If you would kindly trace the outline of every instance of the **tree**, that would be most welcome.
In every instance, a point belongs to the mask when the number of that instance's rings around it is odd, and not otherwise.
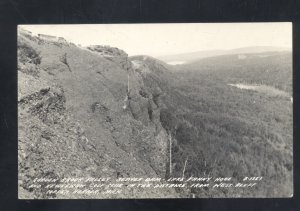
[[[171,133],[168,134],[169,144],[169,167],[170,177],[172,174],[172,137]]]
[[[185,161],[183,170],[182,174],[182,178],[184,178],[185,174],[186,167],[188,159],[188,156]]]

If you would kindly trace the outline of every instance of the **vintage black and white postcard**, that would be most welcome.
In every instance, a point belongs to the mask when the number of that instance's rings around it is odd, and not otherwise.
[[[156,198],[273,198],[293,196],[293,152],[292,23],[268,23],[121,24],[51,25],[19,25],[17,50],[18,64],[18,199],[79,199]]]

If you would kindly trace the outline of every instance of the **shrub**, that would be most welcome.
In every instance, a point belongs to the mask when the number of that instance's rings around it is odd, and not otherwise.
[[[28,44],[25,42],[18,42],[18,50],[19,50],[18,54],[20,61],[21,62],[25,63],[26,62],[32,63],[37,65],[41,63],[41,57],[39,52],[38,52]]]

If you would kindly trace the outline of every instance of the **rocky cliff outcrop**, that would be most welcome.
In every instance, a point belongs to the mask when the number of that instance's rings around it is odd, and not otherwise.
[[[124,51],[120,49],[113,47],[112,47],[105,45],[90,45],[92,46],[88,46],[87,49],[100,55],[111,61],[120,65],[123,69],[127,70],[131,68],[131,62],[128,61],[128,54]]]
[[[44,190],[38,191],[29,188],[33,178],[38,177],[51,176],[61,178],[69,176],[78,177],[84,177],[88,176],[117,178],[122,177],[165,177],[167,165],[167,134],[160,124],[160,110],[163,104],[160,98],[163,94],[160,88],[145,86],[145,76],[135,68],[125,52],[114,48],[94,46],[87,49],[64,45],[58,46],[52,43],[42,43],[28,35],[24,36],[20,34],[18,38],[18,98],[19,120],[19,198],[64,198],[64,196],[56,195],[46,196]],[[144,192],[133,190],[127,190],[116,196],[121,198],[176,197],[176,192],[172,189]],[[96,198],[107,197],[99,194]],[[73,199],[78,196],[69,196]]]

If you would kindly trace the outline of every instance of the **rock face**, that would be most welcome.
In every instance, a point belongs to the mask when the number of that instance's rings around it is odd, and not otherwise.
[[[114,57],[121,57],[125,58],[128,57],[128,54],[124,51],[120,49],[112,47],[105,45],[90,45],[92,46],[88,46],[87,49],[91,50],[103,55],[108,55]]]
[[[115,48],[95,46],[85,49],[67,45],[58,46],[52,43],[43,43],[27,34],[25,36],[19,33],[18,42],[18,89],[19,133],[19,198],[65,198],[59,195],[47,195],[43,190],[39,191],[29,188],[33,178],[51,176],[60,178],[67,177],[83,177],[87,176],[116,178],[121,177],[165,177],[168,162],[167,155],[167,133],[162,127],[160,121],[160,110],[163,106],[161,87],[154,83],[150,86],[145,85],[146,77],[145,69],[139,71],[130,60],[125,52]],[[172,189],[143,192],[129,189],[113,197],[125,198],[178,197],[177,193]],[[100,194],[94,198],[108,197]],[[75,199],[77,196],[68,196]],[[86,198],[90,196],[81,196]]]
[[[93,46],[88,46],[87,49],[100,55],[111,61],[120,65],[123,69],[127,70],[131,68],[131,62],[128,61],[128,54],[124,51],[120,49],[117,48],[104,45],[91,45]]]

